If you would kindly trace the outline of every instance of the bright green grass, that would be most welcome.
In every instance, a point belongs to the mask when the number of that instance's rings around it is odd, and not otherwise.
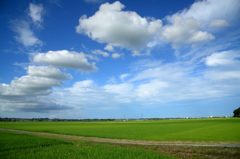
[[[235,141],[240,142],[240,119],[231,118],[227,119],[221,118],[223,119],[201,119],[179,120],[171,120],[149,121],[120,122],[14,122],[0,122],[0,127],[4,128],[24,130],[33,131],[54,133],[71,135],[82,136],[95,137],[108,138],[127,139],[146,140],[169,141]]]
[[[0,131],[0,158],[16,159],[25,159],[30,158],[39,159],[43,159],[47,158],[48,159],[54,158],[62,159],[60,158],[68,159],[83,158],[110,159],[130,159],[134,158],[143,159],[174,159],[174,157],[168,156],[163,155],[155,151],[148,151],[141,149],[120,147],[108,145],[94,144],[86,144],[88,143],[83,141],[77,146],[70,142],[63,141],[59,139],[53,139],[25,134],[23,134],[8,132]]]

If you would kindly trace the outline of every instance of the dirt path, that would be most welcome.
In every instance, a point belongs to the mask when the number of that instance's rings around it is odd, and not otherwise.
[[[92,141],[96,142],[115,143],[127,144],[146,145],[166,145],[185,146],[200,146],[219,147],[240,147],[240,143],[238,142],[199,142],[181,141],[149,141],[135,140],[117,139],[100,138],[94,137],[73,136],[69,135],[56,134],[41,132],[34,132],[28,131],[16,130],[10,129],[0,128],[0,130],[8,131],[25,133],[30,134],[34,134],[44,136],[51,136],[69,139],[79,140]]]

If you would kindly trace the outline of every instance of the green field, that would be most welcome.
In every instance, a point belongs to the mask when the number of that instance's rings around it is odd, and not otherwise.
[[[229,141],[240,142],[240,119],[232,118],[220,118],[218,119],[211,119],[169,120],[147,121],[139,121],[117,122],[0,122],[0,127],[4,128],[42,132],[43,132],[72,135],[80,136],[95,137],[105,138],[124,139],[145,140],[168,141]]]
[[[59,139],[55,139],[24,134],[10,132],[0,131],[0,158],[11,159],[23,159],[30,158],[39,159],[48,158],[46,159],[56,158],[60,159],[62,158],[67,159],[67,158],[71,159],[88,158],[107,159],[105,158],[114,159],[130,159],[134,158],[143,159],[174,159],[174,157],[163,155],[155,151],[149,151],[141,149],[131,148],[126,148],[112,145],[92,144],[88,142],[82,141],[78,141],[77,144],[73,142],[69,141],[64,141]]]

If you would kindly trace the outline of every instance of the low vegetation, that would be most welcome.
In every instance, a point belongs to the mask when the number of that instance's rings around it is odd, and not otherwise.
[[[110,122],[13,122],[9,123],[5,122],[0,122],[0,127],[3,128],[23,130],[61,134],[81,136],[106,138],[121,139],[144,140],[167,141],[202,141],[206,142],[217,141],[221,141],[240,142],[240,118],[222,118],[220,119],[194,119],[174,120],[142,121]]]
[[[60,139],[56,139],[43,137],[17,133],[10,132],[0,131],[0,154],[1,158],[15,159],[16,158],[20,159],[33,158],[40,158],[38,159],[49,158],[47,159],[56,158],[60,159],[62,158],[66,159],[67,158],[72,159],[77,158],[75,159],[84,158],[93,158],[104,159],[108,158],[121,159],[130,159],[134,158],[143,159],[174,159],[174,157],[163,155],[156,151],[151,150],[147,150],[136,148],[130,148],[113,145],[93,144],[83,141],[74,142],[72,141],[64,141]]]
[[[204,147],[184,146],[178,146],[154,145],[144,145],[146,146],[138,145],[134,145],[120,144],[116,144],[119,146],[131,148],[137,148],[141,149],[150,150],[156,151],[162,154],[169,155],[179,158],[188,159],[234,159],[240,159],[240,148],[238,147]]]

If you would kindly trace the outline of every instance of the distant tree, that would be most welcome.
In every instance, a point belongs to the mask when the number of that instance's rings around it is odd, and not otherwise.
[[[233,117],[240,117],[240,107],[237,109],[236,109],[233,111],[234,115]]]

